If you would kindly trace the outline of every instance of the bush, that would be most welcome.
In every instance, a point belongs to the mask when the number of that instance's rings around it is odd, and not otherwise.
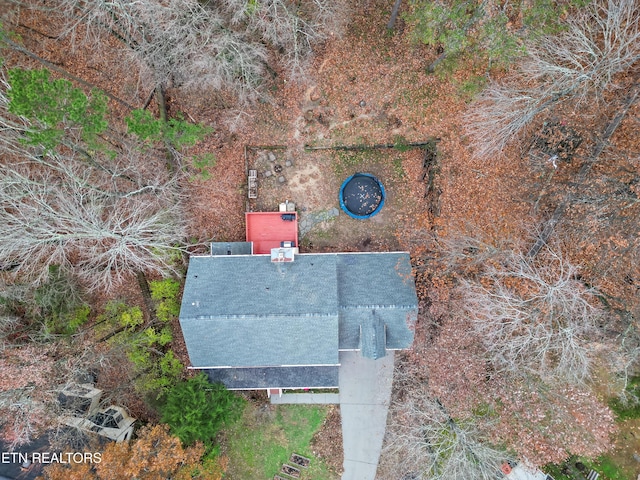
[[[98,316],[97,320],[97,324],[101,324],[104,326],[99,330],[108,330],[121,327],[128,331],[133,331],[144,322],[144,316],[142,310],[137,306],[130,307],[125,302],[113,300],[108,302],[103,313]]]
[[[129,132],[138,136],[141,140],[153,142],[166,141],[178,149],[184,146],[191,146],[211,132],[211,128],[200,124],[194,124],[187,122],[181,114],[178,114],[177,118],[172,118],[165,122],[160,119],[156,119],[149,111],[138,109],[132,111],[130,115],[126,119]]]
[[[212,449],[214,438],[223,426],[238,419],[242,411],[243,405],[242,399],[226,389],[222,384],[211,384],[204,372],[199,375],[177,384],[169,390],[164,404],[161,409],[161,421],[170,425],[172,434],[180,438],[184,445],[191,445],[198,441],[202,441],[208,449]]]
[[[167,322],[179,315],[180,307],[179,297],[180,289],[180,283],[172,279],[168,278],[160,281],[151,281],[149,284],[152,298],[158,303],[156,309],[156,315],[159,320],[163,322]]]
[[[142,329],[144,322],[144,316],[140,307],[135,306],[131,307],[120,301],[113,301],[108,303],[103,314],[98,317],[98,321],[104,325],[103,330],[109,332],[105,338],[110,338],[110,344],[120,346],[133,366],[136,372],[136,387],[152,405],[156,405],[180,379],[184,370],[182,363],[168,347],[173,338],[171,330],[168,326],[156,327],[148,326]],[[165,281],[154,282],[156,295],[151,295],[156,299],[163,298],[162,294],[169,294],[166,288],[173,289],[172,284]],[[170,280],[179,286],[177,282]]]
[[[145,376],[140,387],[145,391],[152,392],[156,392],[156,401],[160,398],[171,388],[178,382],[184,370],[184,366],[170,349],[165,355],[155,362],[155,368],[153,374]]]
[[[39,311],[39,316],[42,320],[48,332],[56,334],[74,334],[78,328],[89,320],[90,308],[82,299],[82,293],[79,287],[71,276],[57,265],[49,266],[49,275],[47,281],[35,290],[35,303]]]

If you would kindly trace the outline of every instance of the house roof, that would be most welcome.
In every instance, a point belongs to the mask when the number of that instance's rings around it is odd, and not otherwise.
[[[338,375],[339,366],[305,366],[303,367],[274,367],[252,368],[222,368],[205,370],[211,382],[220,382],[230,389],[286,388],[337,388],[339,384]]]
[[[368,316],[360,326],[360,344],[359,346],[363,357],[375,359],[384,357],[386,352],[386,327],[381,317],[374,311],[372,315]]]
[[[253,253],[252,248],[252,242],[211,242],[210,247],[211,255],[249,255]]]
[[[248,255],[246,256],[213,256],[191,257],[187,274],[183,296],[180,318],[219,318],[227,316],[307,315],[311,314],[326,315],[337,313],[338,297],[336,286],[336,264],[332,256],[316,255],[296,255],[295,261],[276,264],[270,262],[270,257],[262,255]]]
[[[339,288],[339,303],[341,307],[358,307],[383,306],[390,307],[415,306],[417,302],[411,264],[407,253],[398,252],[368,253],[347,253],[333,254],[336,262]]]
[[[356,307],[345,307],[340,310],[339,349],[344,350],[361,349],[362,326],[371,324],[373,316],[377,316],[386,327],[385,332],[385,340],[386,348],[395,350],[408,348],[413,343],[413,329],[417,316],[417,307],[403,306],[380,308]]]
[[[338,365],[338,315],[254,315],[224,316],[186,320],[182,320],[182,327],[192,366],[200,368],[233,367],[266,367],[288,365]]]
[[[386,349],[408,348],[413,340],[413,326],[417,312],[417,301],[408,253],[399,252],[390,253],[298,254],[293,262],[272,263],[267,255],[191,257],[179,317],[192,365],[197,368],[308,366],[338,365],[338,349],[360,349],[363,355],[372,358],[383,356]]]

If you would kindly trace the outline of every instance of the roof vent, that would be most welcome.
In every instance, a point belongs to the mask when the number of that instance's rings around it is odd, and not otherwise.
[[[294,247],[282,247],[276,248],[271,249],[271,262],[276,263],[293,262],[296,252],[297,254],[298,249]]]

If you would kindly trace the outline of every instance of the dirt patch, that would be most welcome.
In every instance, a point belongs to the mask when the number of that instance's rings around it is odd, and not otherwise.
[[[399,249],[400,245],[397,239],[397,230],[418,210],[424,208],[424,183],[420,174],[424,153],[423,149],[367,148],[348,150],[332,149],[312,150],[273,145],[269,147],[250,146],[247,150],[247,170],[256,170],[258,182],[258,198],[247,203],[250,211],[276,211],[279,204],[287,200],[295,203],[301,219],[308,215],[339,208],[338,194],[342,183],[349,176],[359,172],[372,173],[383,183],[386,193],[385,204],[379,214],[364,220],[353,219],[343,212],[327,221],[314,225],[309,233],[303,231],[301,247],[306,251],[378,251]]]
[[[331,471],[339,475],[343,472],[344,453],[343,453],[342,430],[340,410],[338,406],[332,406],[320,429],[314,436],[311,442],[312,450],[317,457],[322,459],[329,467]]]
[[[322,178],[322,174],[319,167],[314,164],[308,164],[294,173],[290,179],[289,186],[293,194],[300,196],[304,194],[309,195],[316,191],[320,186]]]
[[[264,149],[251,147],[247,152],[247,161],[248,169],[257,169],[258,187],[258,199],[249,203],[249,208],[254,211],[272,211],[277,210],[278,204],[287,200],[294,202],[299,212],[318,211],[332,207],[335,202],[333,192],[336,188],[331,176],[327,176],[325,166],[328,160],[322,155],[309,153],[293,148]]]

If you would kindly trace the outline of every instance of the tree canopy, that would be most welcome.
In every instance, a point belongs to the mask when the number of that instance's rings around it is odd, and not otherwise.
[[[170,426],[171,432],[179,438],[186,445],[191,445],[198,441],[202,442],[209,448],[213,446],[213,441],[220,430],[224,425],[238,418],[242,410],[243,401],[239,397],[229,391],[221,384],[211,384],[203,372],[196,376],[175,385],[167,395],[165,404],[161,407],[162,421]]]

